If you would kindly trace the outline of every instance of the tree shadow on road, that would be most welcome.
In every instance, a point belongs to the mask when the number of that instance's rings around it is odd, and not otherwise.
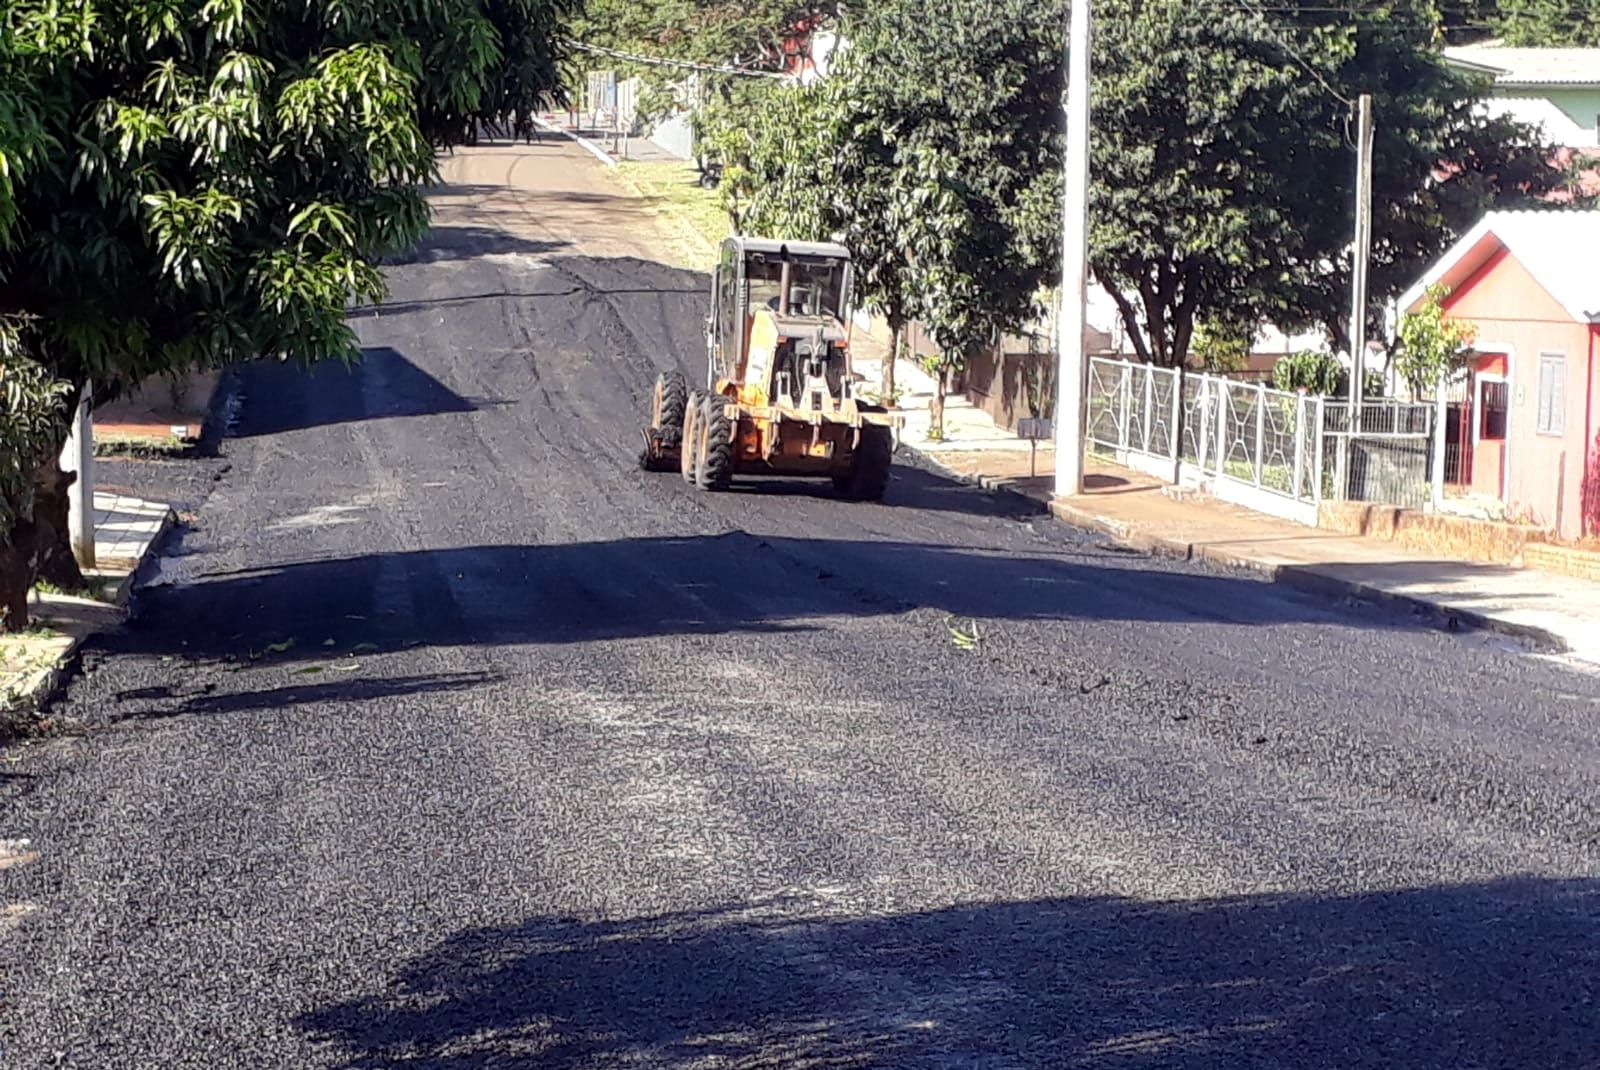
[[[143,621],[126,640],[136,648],[159,646],[182,633],[186,656],[232,654],[315,633],[343,651],[364,643],[384,652],[413,646],[564,644],[665,636],[768,632],[831,627],[840,619],[884,616],[928,608],[948,616],[996,621],[1230,623],[1253,626],[1329,621],[1333,611],[1323,600],[1290,594],[1255,579],[1212,572],[1168,570],[1153,561],[1100,554],[1095,543],[1008,553],[951,545],[888,540],[784,537],[736,531],[716,536],[663,537],[536,545],[487,545],[369,554],[202,575],[194,582],[142,591]],[[1376,627],[1419,628],[1427,622],[1407,615],[1374,613],[1360,619]],[[295,649],[284,657],[316,657],[315,649]]]
[[[169,705],[151,705],[117,714],[112,721],[149,721],[189,715],[225,714],[261,710],[282,710],[296,705],[359,702],[373,699],[417,695],[431,695],[473,690],[499,683],[504,677],[494,673],[478,672],[437,673],[389,677],[338,678],[343,671],[360,667],[349,655],[325,651],[320,665],[292,670],[294,681],[279,687],[217,694],[209,684],[192,691],[179,686],[165,685],[119,693],[118,702],[137,701]],[[267,664],[261,670],[270,672],[275,666]]]
[[[916,913],[847,914],[816,901],[780,900],[623,921],[536,917],[514,927],[464,930],[404,966],[378,993],[306,1014],[299,1026],[340,1054],[349,1070],[466,1070],[515,1065],[557,1070],[628,1065],[659,1067],[1105,1067],[1120,1070],[1232,1070],[1239,1067],[1590,1067],[1600,1051],[1599,888],[1592,880],[1515,879],[1348,895],[1292,894],[1160,902],[1111,897],[975,903]]]
[[[229,433],[234,437],[252,437],[367,420],[471,412],[503,403],[497,399],[467,398],[455,392],[391,347],[364,347],[359,361],[351,366],[329,361],[308,369],[289,363],[261,362],[245,367],[241,373],[243,402],[238,420]]]

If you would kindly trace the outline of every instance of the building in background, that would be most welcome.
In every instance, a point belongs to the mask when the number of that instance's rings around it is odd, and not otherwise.
[[[1467,492],[1502,504],[1504,515],[1552,529],[1568,540],[1600,535],[1600,211],[1554,210],[1490,213],[1466,234],[1399,300],[1401,312],[1417,311],[1436,282],[1450,291],[1442,303],[1447,318],[1473,323],[1477,340],[1448,408],[1446,480]]]

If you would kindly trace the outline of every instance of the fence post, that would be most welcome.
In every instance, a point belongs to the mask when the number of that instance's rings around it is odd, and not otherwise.
[[[1433,420],[1431,489],[1432,507],[1435,512],[1441,511],[1443,505],[1447,440],[1446,430],[1447,418],[1447,375],[1441,375],[1435,387],[1435,403]]]
[[[1172,410],[1170,423],[1171,431],[1170,455],[1173,465],[1173,484],[1181,483],[1182,439],[1184,431],[1184,393],[1186,388],[1184,367],[1180,364],[1173,376]]]
[[[1126,362],[1122,365],[1119,391],[1121,420],[1118,432],[1120,449],[1126,453],[1129,446],[1131,415],[1131,375],[1132,365]]]
[[[1144,412],[1142,442],[1141,451],[1149,455],[1150,449],[1154,410],[1153,386],[1156,369],[1153,365],[1146,365],[1145,370],[1145,383],[1143,407]]]
[[[1255,462],[1255,486],[1262,487],[1264,472],[1264,445],[1266,394],[1264,385],[1257,383]]]
[[[1225,473],[1225,465],[1230,452],[1227,440],[1227,410],[1231,403],[1231,386],[1225,379],[1213,379],[1218,387],[1219,401],[1217,408],[1218,422],[1216,441],[1216,474],[1220,479]]]
[[[1326,421],[1326,398],[1320,395],[1317,399],[1315,424],[1312,430],[1314,437],[1314,474],[1315,484],[1314,501],[1319,507],[1323,499],[1325,456],[1324,444]]]
[[[1305,487],[1304,480],[1305,450],[1305,441],[1307,432],[1306,415],[1306,395],[1298,392],[1295,403],[1295,429],[1293,498],[1297,501],[1303,500]]]

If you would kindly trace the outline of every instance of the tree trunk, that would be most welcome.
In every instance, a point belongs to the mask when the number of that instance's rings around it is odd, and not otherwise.
[[[70,510],[68,492],[78,475],[61,469],[59,454],[53,452],[35,474],[35,499],[32,522],[19,526],[19,533],[28,535],[32,543],[17,543],[32,554],[34,578],[45,580],[65,590],[80,590],[87,584],[72,549],[70,539]]]
[[[13,544],[0,544],[0,631],[11,632],[23,630],[29,626],[28,596],[32,586],[31,573],[26,551]]]
[[[946,369],[941,368],[935,378],[935,390],[930,403],[930,416],[929,439],[942,440],[944,436],[945,397],[948,374]]]
[[[890,319],[891,341],[888,353],[884,359],[881,371],[880,394],[883,404],[888,408],[895,408],[895,366],[902,346],[904,333],[904,323],[896,319]]]

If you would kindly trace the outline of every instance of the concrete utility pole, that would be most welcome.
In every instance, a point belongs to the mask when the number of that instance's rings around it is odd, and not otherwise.
[[[91,384],[85,382],[61,459],[62,470],[77,473],[77,478],[68,489],[70,544],[80,567],[93,568],[96,562],[94,531],[93,450],[91,404]]]
[[[1368,279],[1371,250],[1374,126],[1371,94],[1361,94],[1358,101],[1356,226],[1352,268],[1351,365],[1348,393],[1350,408],[1349,434],[1341,440],[1339,459],[1340,499],[1349,497],[1351,436],[1361,431],[1367,340]]]
[[[1085,399],[1087,364],[1084,348],[1088,270],[1088,203],[1090,114],[1090,61],[1091,29],[1090,0],[1069,0],[1066,137],[1064,167],[1063,272],[1058,323],[1058,386],[1055,495],[1074,495],[1082,493],[1086,426]]]

